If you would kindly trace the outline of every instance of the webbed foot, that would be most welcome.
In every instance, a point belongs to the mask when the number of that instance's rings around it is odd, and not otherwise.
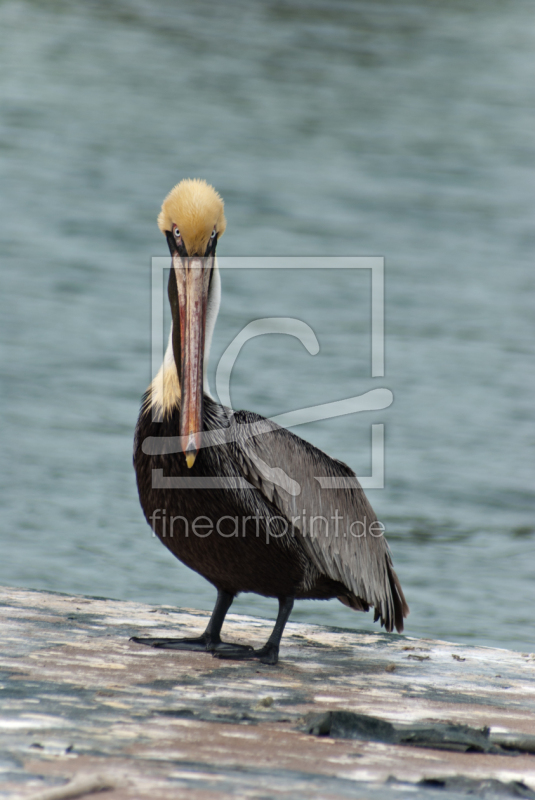
[[[219,653],[223,653],[229,651],[241,653],[253,653],[253,648],[249,646],[223,642],[213,640],[203,635],[198,637],[187,637],[176,639],[172,638],[132,637],[130,641],[159,649],[164,649],[190,651],[195,651]]]
[[[193,651],[206,651],[209,643],[205,637],[201,636],[197,637],[188,637],[173,639],[175,638],[132,637],[129,641],[160,649],[186,650]]]
[[[274,665],[278,664],[279,646],[269,642],[261,648],[255,651],[252,647],[245,650],[234,648],[229,648],[222,651],[217,651],[213,652],[213,657],[221,659],[232,660],[259,660],[262,664]]]

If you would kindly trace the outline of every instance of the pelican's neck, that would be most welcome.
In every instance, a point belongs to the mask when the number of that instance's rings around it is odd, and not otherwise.
[[[172,321],[168,342],[163,362],[156,376],[149,387],[146,405],[156,413],[158,417],[168,416],[180,403],[181,392],[179,379],[174,357],[172,342],[173,324]],[[203,393],[212,399],[208,379],[208,363],[211,344],[221,299],[221,283],[217,260],[215,258],[212,278],[209,289],[205,330],[205,342],[203,360]]]

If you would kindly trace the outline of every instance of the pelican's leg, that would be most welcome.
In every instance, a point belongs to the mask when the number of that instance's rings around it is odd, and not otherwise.
[[[188,637],[176,639],[172,638],[132,637],[131,641],[161,649],[204,651],[220,652],[228,649],[236,652],[253,653],[253,648],[249,646],[222,642],[220,636],[221,631],[225,617],[234,599],[234,595],[222,590],[218,590],[217,600],[209,622],[203,634],[198,637]]]
[[[279,647],[283,632],[294,605],[294,597],[283,597],[279,599],[279,610],[276,622],[272,632],[266,644],[261,649],[248,651],[240,650],[234,650],[229,647],[224,651],[217,651],[213,653],[214,657],[225,659],[238,659],[242,660],[251,659],[259,659],[262,663],[274,665],[278,662]]]

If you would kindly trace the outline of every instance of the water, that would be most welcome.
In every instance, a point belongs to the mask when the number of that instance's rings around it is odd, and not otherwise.
[[[150,379],[150,257],[167,251],[154,220],[164,195],[181,176],[205,176],[225,197],[228,228],[219,248],[221,255],[384,255],[386,259],[386,377],[369,378],[369,276],[321,272],[304,279],[300,272],[224,273],[223,304],[213,348],[213,364],[237,331],[255,316],[298,316],[314,327],[322,347],[319,356],[309,356],[297,340],[270,336],[245,345],[231,380],[233,405],[271,414],[363,393],[381,385],[391,389],[396,400],[388,410],[303,426],[296,431],[366,475],[370,468],[370,425],[379,421],[386,425],[386,489],[367,492],[386,530],[411,608],[407,633],[527,650],[535,644],[532,618],[535,541],[533,486],[533,267],[533,85],[531,69],[535,35],[531,3],[344,2],[224,3],[152,1],[45,3],[0,2],[1,169],[3,378],[1,583],[210,609],[214,589],[180,564],[152,537],[140,514],[131,464],[131,441],[141,394]],[[371,629],[370,615],[355,615],[337,603],[299,603],[293,618]],[[239,598],[234,609],[272,617],[276,603],[249,595]]]

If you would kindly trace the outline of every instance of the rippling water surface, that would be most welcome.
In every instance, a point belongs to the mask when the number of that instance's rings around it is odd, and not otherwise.
[[[131,464],[131,441],[141,394],[150,379],[150,257],[167,251],[154,221],[164,194],[182,177],[201,176],[215,184],[226,201],[228,229],[220,245],[220,255],[384,255],[386,259],[386,377],[370,378],[370,279],[364,271],[226,271],[223,276],[223,303],[212,351],[212,366],[238,331],[256,316],[292,316],[305,320],[319,336],[320,354],[311,357],[297,340],[282,336],[257,338],[243,348],[232,376],[232,403],[270,415],[359,394],[379,386],[391,389],[395,399],[390,409],[302,426],[296,431],[365,475],[370,473],[370,424],[384,422],[386,434],[386,489],[367,492],[386,530],[411,609],[407,633],[533,650],[535,535],[533,488],[533,411],[534,177],[532,57],[535,39],[532,3],[424,2],[189,2],[153,1],[45,3],[0,2],[0,128],[2,253],[2,519],[1,583],[208,608],[215,598],[212,587],[180,564],[152,537],[139,508]],[[370,615],[355,615],[337,603],[299,603],[294,618],[371,629]],[[251,595],[239,597],[234,609],[272,616],[276,603]]]

